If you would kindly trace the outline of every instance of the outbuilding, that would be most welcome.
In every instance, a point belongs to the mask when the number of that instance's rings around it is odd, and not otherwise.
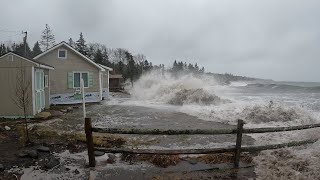
[[[42,63],[37,62],[31,59],[24,57],[12,52],[8,52],[0,57],[0,82],[1,86],[0,91],[0,117],[9,118],[20,118],[26,115],[29,119],[45,109],[50,107],[50,71],[55,69],[52,66]]]

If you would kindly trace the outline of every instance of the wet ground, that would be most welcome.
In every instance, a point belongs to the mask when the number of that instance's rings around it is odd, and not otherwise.
[[[126,128],[153,129],[222,129],[235,128],[235,126],[216,122],[202,120],[194,116],[175,111],[175,106],[153,106],[149,107],[143,106],[122,104],[121,102],[125,102],[127,98],[116,97],[117,103],[116,105],[107,101],[100,104],[95,104],[87,105],[86,109],[87,113],[87,117],[91,117],[94,128],[95,127]],[[171,135],[169,136],[165,135],[161,136],[147,135],[121,135],[130,140],[126,145],[142,148],[158,148],[162,149],[169,148],[203,148],[226,147],[235,144],[236,135]],[[71,130],[83,130],[83,115],[82,108],[80,107],[71,113],[66,115],[62,124],[59,123],[60,126],[67,127]],[[253,144],[254,140],[248,136],[243,136],[243,144],[248,145]]]
[[[119,154],[117,154],[116,162],[112,164],[106,162],[113,154],[106,154],[101,157],[97,157],[97,166],[90,170],[87,166],[88,160],[86,151],[75,154],[67,152],[54,154],[54,156],[60,160],[61,165],[49,172],[37,170],[37,166],[32,166],[18,171],[23,172],[25,179],[42,179],[46,177],[53,177],[56,179],[70,178],[85,179],[91,178],[100,179],[110,178],[108,179],[209,179],[247,179],[254,176],[254,172],[252,166],[235,171],[230,169],[233,166],[229,164],[207,164],[200,162],[191,162],[182,158],[180,162],[174,166],[170,166],[166,168],[160,168],[148,162],[137,162],[133,163],[122,161]],[[93,126],[100,127],[126,128],[169,129],[219,129],[234,128],[235,126],[215,122],[205,121],[193,116],[176,111],[174,106],[165,106],[153,105],[149,107],[136,105],[130,105],[126,103],[128,97],[117,96],[111,100],[96,104],[89,104],[86,106],[87,112],[87,117],[92,117]],[[223,147],[234,145],[236,139],[235,135],[178,135],[168,136],[162,135],[158,136],[150,135],[122,135],[127,141],[124,146],[129,148],[170,149],[196,149]],[[66,114],[57,119],[51,120],[42,124],[60,132],[83,131],[84,120],[81,106],[76,106],[79,108],[73,108],[72,112]],[[247,136],[243,136],[243,144],[248,145],[253,144],[254,140]]]

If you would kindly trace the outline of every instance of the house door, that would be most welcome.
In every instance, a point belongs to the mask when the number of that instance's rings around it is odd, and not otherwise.
[[[36,112],[38,113],[42,111],[45,107],[45,102],[44,85],[44,74],[43,70],[37,69],[35,73],[35,81],[36,99]]]

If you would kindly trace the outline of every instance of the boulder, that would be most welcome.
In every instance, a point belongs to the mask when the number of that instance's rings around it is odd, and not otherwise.
[[[51,113],[49,112],[42,112],[38,113],[35,117],[36,118],[45,120],[46,119],[50,118],[51,117]]]
[[[10,130],[12,129],[8,126],[5,126],[5,130],[9,131]]]
[[[21,152],[17,155],[22,158],[27,157],[28,156],[28,152],[24,151]]]
[[[5,169],[3,164],[0,164],[0,171],[3,171]]]
[[[114,154],[109,154],[108,156],[107,163],[111,164],[115,163],[116,157]]]
[[[79,174],[80,173],[78,169],[75,169],[74,172],[75,174]]]
[[[73,107],[68,107],[67,110],[69,112],[73,111]]]
[[[44,167],[47,169],[51,169],[60,164],[59,160],[55,158],[54,158],[50,159],[50,160],[47,164],[46,163]]]
[[[68,111],[67,109],[61,109],[60,112],[65,113],[69,112]]]
[[[97,156],[103,156],[105,153],[106,152],[98,151],[94,151],[94,155]]]
[[[50,152],[50,148],[48,147],[42,146],[40,146],[36,149],[40,152]]]
[[[31,150],[29,151],[28,152],[28,156],[32,158],[38,158],[38,152],[35,150]]]

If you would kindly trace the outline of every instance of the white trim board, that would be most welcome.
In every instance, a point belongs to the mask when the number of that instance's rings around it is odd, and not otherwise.
[[[33,66],[32,67],[32,111],[34,116],[36,113],[36,111],[35,102],[36,104],[35,99],[35,70]]]
[[[113,69],[104,65],[96,63],[98,64],[98,65],[107,70],[112,71],[113,71]]]
[[[54,50],[62,46],[63,45],[67,47],[87,61],[99,69],[99,70],[104,71],[105,71],[104,68],[103,68],[97,64],[87,57],[82,54],[66,43],[67,42],[62,41],[62,42],[56,45],[44,52],[33,58],[33,59],[37,59]]]

